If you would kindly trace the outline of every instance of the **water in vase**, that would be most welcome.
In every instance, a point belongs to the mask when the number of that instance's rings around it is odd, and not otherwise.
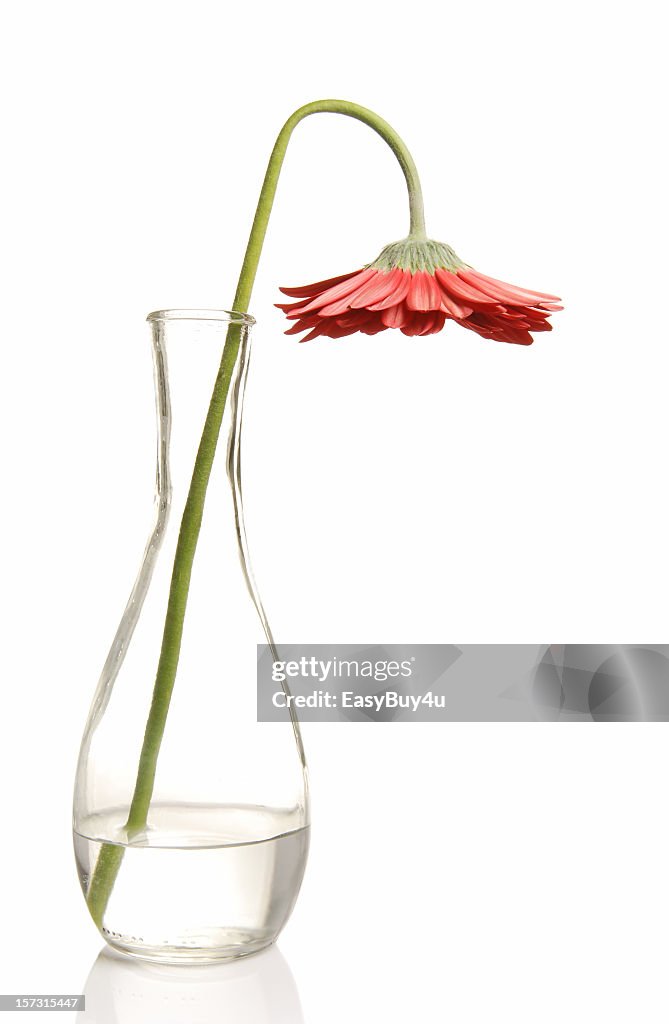
[[[231,958],[263,948],[279,933],[291,910],[303,876],[309,841],[309,827],[295,827],[294,815],[261,807],[245,806],[223,806],[153,805],[150,827],[131,839],[125,828],[127,809],[93,815],[81,823],[75,835],[75,852],[82,888],[86,891],[103,843],[99,836],[111,837],[119,848],[120,868],[101,923],[104,936],[116,948],[144,957],[176,962]]]

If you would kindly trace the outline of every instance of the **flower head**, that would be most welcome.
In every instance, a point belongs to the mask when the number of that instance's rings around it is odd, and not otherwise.
[[[389,328],[398,328],[407,336],[434,334],[450,319],[488,339],[523,345],[532,344],[532,332],[552,330],[548,318],[551,312],[562,309],[556,296],[517,287],[479,273],[463,262],[449,246],[433,241],[406,240],[386,246],[374,262],[358,271],[298,288],[281,288],[282,293],[298,301],[278,305],[295,324],[285,332],[290,335],[308,331],[302,342],[321,336],[339,338],[359,331],[371,335]]]

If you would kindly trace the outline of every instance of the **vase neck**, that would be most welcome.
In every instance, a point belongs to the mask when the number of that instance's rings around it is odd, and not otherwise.
[[[236,450],[238,463],[244,387],[250,353],[251,323],[230,321],[228,314],[217,316],[207,311],[188,311],[174,310],[149,315],[153,355],[155,399],[157,421],[156,496],[159,505],[171,519],[182,515],[192,477],[195,460],[201,441],[212,389],[219,373],[222,355],[229,327],[239,331],[239,346],[216,454],[216,471],[219,477],[225,464],[225,440],[227,436],[228,467],[231,467],[231,453]]]

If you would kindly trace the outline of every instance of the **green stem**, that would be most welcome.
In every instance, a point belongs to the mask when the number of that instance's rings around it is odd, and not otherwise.
[[[192,569],[203,516],[206,493],[215,455],[228,393],[241,339],[241,326],[230,325],[195,461],[190,487],[183,513],[175,555],[161,649],[134,790],[126,825],[128,833],[133,834],[145,828],[155,780],[157,762],[176,676]],[[294,128],[307,116],[318,113],[341,114],[362,121],[385,140],[397,158],[407,182],[410,212],[410,238],[426,238],[421,187],[416,167],[407,147],[390,125],[369,109],[343,100],[321,100],[302,106],[288,119],[278,136],[271,155],[260,194],[233,303],[234,311],[247,312],[280,174],[288,144]],[[88,886],[87,902],[94,920],[101,927],[103,915],[121,863],[123,847],[104,843]]]
[[[409,196],[410,218],[410,237],[420,240],[426,238],[421,185],[417,170],[411,154],[399,136],[389,124],[369,109],[347,101],[335,100],[314,101],[298,109],[285,123],[278,136],[271,154],[260,195],[242,267],[233,308],[245,312],[247,311],[270,215],[285,154],[294,128],[307,116],[318,113],[337,113],[362,121],[380,135],[387,143],[397,158],[405,177]]]
[[[88,885],[86,899],[91,916],[98,926],[102,927],[102,918],[122,861],[124,850],[123,846],[111,844],[104,844],[101,849]]]

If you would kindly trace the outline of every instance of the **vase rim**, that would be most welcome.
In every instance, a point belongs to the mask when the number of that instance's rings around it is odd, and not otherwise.
[[[253,326],[257,321],[249,314],[233,310],[209,309],[164,309],[151,312],[146,317],[148,322],[182,320],[207,321],[216,321],[223,322],[233,325]]]

